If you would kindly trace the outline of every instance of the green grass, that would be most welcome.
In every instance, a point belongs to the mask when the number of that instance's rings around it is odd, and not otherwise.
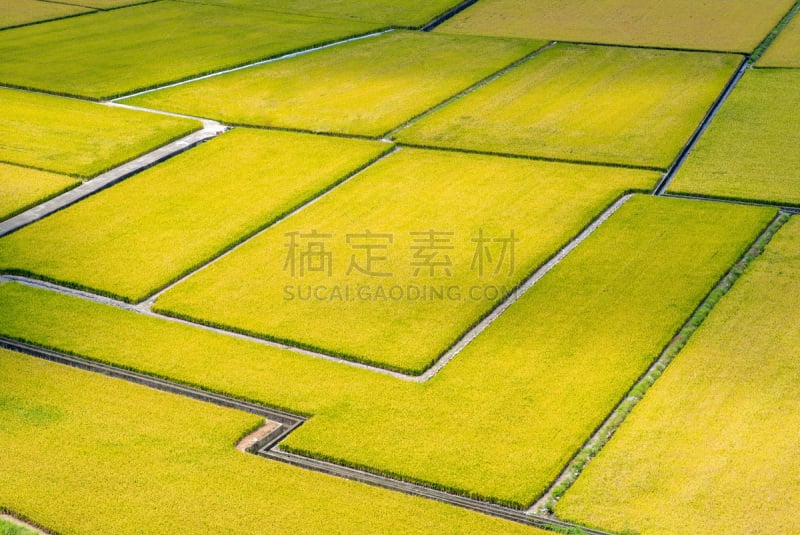
[[[800,367],[798,361],[800,310],[796,305],[800,295],[800,219],[794,218],[777,233],[763,255],[753,263],[733,289],[720,303],[607,446],[586,470],[556,508],[560,516],[587,521],[609,530],[633,529],[643,533],[792,533],[800,530],[795,505],[800,497],[800,486],[796,477],[800,464],[796,456],[800,406]]]
[[[386,25],[412,27],[419,27],[430,21],[440,14],[457,5],[460,0],[357,0],[296,0],[289,3],[284,0],[195,0],[201,3],[235,7],[258,7],[265,10],[304,14],[348,20],[375,22]]]
[[[47,2],[36,0],[6,0],[0,4],[0,28],[10,27],[59,18],[72,16],[78,14],[91,12],[91,10],[84,7],[74,6],[57,3]]]
[[[309,357],[50,292],[9,283],[0,286],[0,334],[100,360],[286,408],[313,417],[289,438],[289,447],[416,480],[517,505],[527,504],[545,487],[665,345],[706,294],[773,216],[773,210],[683,200],[635,197],[431,380],[424,384],[407,383],[361,369]]]
[[[10,217],[32,206],[48,199],[77,185],[80,181],[67,176],[11,165],[0,163],[0,212],[0,220]]]
[[[700,140],[669,187],[669,192],[753,200],[796,205],[800,204],[800,177],[797,170],[800,165],[800,133],[796,127],[800,118],[800,71],[755,69],[747,72]]]
[[[104,534],[175,533],[355,533],[396,532],[399,526],[407,533],[539,533],[543,532],[447,505],[312,472],[237,451],[233,444],[262,420],[257,417],[5,351],[0,351],[0,376],[4,377],[0,400],[2,455],[0,459],[0,504],[62,533]]]
[[[0,83],[98,99],[107,98],[225,68],[369,31],[377,26],[372,24],[268,12],[257,9],[234,9],[186,2],[162,1],[0,32]]]
[[[219,119],[231,123],[379,136],[540,47],[543,42],[395,31],[383,35],[177,87],[147,94],[127,100],[130,104]]]
[[[658,178],[657,173],[411,149],[403,149],[359,175],[316,204],[304,209],[164,294],[155,304],[158,310],[279,340],[284,340],[376,365],[420,374],[462,334],[549,257],[627,190],[648,190]],[[331,234],[325,242],[331,253],[332,271],[300,273],[300,254],[313,239],[299,239],[295,270],[285,269],[289,232]],[[515,233],[514,262],[507,256],[501,263],[502,243],[490,243],[484,272],[472,264],[480,228],[487,239],[504,239]],[[356,248],[366,243],[384,247],[373,251],[375,256],[386,257],[365,274],[351,268],[352,258],[366,271],[366,252]],[[454,233],[436,236],[447,249],[413,249],[428,244],[425,237],[409,233],[430,231]],[[422,292],[407,288],[454,288],[448,297],[422,297]],[[429,269],[415,255],[418,251],[448,265]],[[390,235],[385,239],[347,239],[347,235],[363,235],[366,230]],[[327,287],[322,297],[307,299],[309,288]],[[395,298],[380,296],[394,288],[403,289]],[[333,291],[341,290],[341,300]]]
[[[525,155],[539,157],[667,168],[686,142],[741,61],[740,56],[596,46],[557,45],[535,58],[465,97],[446,106],[399,133],[398,141],[422,145]]]
[[[196,121],[118,108],[113,108],[83,101],[10,89],[0,88],[0,161],[86,178],[92,177],[200,128],[200,123]]]
[[[579,0],[482,0],[436,29],[443,32],[553,39],[561,41],[585,42],[740,52],[751,52],[780,20],[793,4],[795,0],[769,0],[756,3],[748,0],[729,0],[722,4],[718,2],[699,2],[692,0],[597,0],[590,2]]]
[[[242,129],[229,132],[1,239],[0,244],[0,269],[29,273],[133,301],[138,301],[323,190],[388,149],[390,145],[384,143]]]
[[[31,530],[21,525],[4,519],[0,517],[0,535],[37,535],[37,532]]]
[[[757,67],[789,67],[796,68],[800,67],[800,18],[796,12],[794,16],[780,32],[775,40],[757,62]]]

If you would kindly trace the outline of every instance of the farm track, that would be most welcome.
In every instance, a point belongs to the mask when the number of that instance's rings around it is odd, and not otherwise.
[[[99,362],[89,360],[0,336],[0,347],[64,365],[149,387],[158,390],[208,403],[257,415],[279,423],[280,427],[250,447],[249,453],[295,466],[407,494],[445,503],[514,522],[547,529],[580,529],[587,535],[610,535],[605,532],[590,529],[557,520],[530,514],[523,511],[446,492],[419,485],[279,450],[279,443],[290,433],[305,422],[308,418],[243,400]]]
[[[185,151],[224,132],[227,128],[214,121],[203,120],[203,128],[157,149],[143,155],[87,181],[80,185],[58,196],[33,207],[0,223],[0,236],[6,235],[67,207],[83,199],[115,184],[131,176]]]

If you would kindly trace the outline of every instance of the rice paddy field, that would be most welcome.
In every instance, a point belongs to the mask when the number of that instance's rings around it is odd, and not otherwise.
[[[565,160],[573,160],[666,169],[673,160],[742,60],[741,56],[629,48],[558,44],[485,86],[425,117],[396,135],[400,143]]]
[[[30,527],[52,534],[514,533],[586,535],[736,533],[796,534],[798,373],[800,260],[798,1],[574,0],[375,0],[4,0],[0,11],[0,535],[23,534]]]
[[[603,210],[628,190],[649,190],[658,178],[656,173],[634,170],[613,170],[525,160],[410,149],[402,149],[374,165],[313,205],[286,219],[162,295],[154,304],[159,311],[270,338],[319,349],[325,352],[410,373],[422,373],[468,329]],[[307,256],[312,244],[321,243],[326,252],[321,256]],[[482,253],[485,265],[475,263],[476,252]],[[450,317],[447,323],[438,321],[444,313]],[[252,281],[245,290],[238,281]],[[312,259],[320,260],[316,271]]]
[[[248,236],[364,165],[388,149],[388,144],[357,140],[312,137],[301,134],[240,129],[228,133],[38,222],[0,240],[0,270],[22,273],[96,291],[133,302],[139,301]]]
[[[26,209],[76,186],[80,181],[72,177],[18,166],[0,163],[0,191],[4,192],[0,200],[0,220],[10,217]]]
[[[125,99],[125,103],[192,115],[217,118],[228,123],[372,136],[380,136],[544,45],[541,41],[516,40],[395,31],[378,36],[197,82]],[[237,99],[226,98],[234,93]]]
[[[768,48],[758,61],[757,66],[762,67],[795,68],[800,68],[800,19],[795,15],[788,23],[786,27],[779,33],[773,45]]]
[[[748,72],[726,102],[670,186],[669,191],[677,193],[688,193],[718,197],[800,205],[800,176],[797,171],[800,166],[800,133],[795,127],[800,119],[800,70],[784,69],[756,69]]]
[[[83,101],[10,89],[0,88],[0,161],[85,178],[89,178],[200,128],[199,121],[96,105]]]
[[[91,10],[80,6],[34,0],[16,0],[12,2],[4,2],[0,7],[0,28],[14,27],[43,21],[67,17],[90,12]]]
[[[438,27],[437,32],[544,38],[562,41],[734,52],[749,52],[756,48],[763,39],[793,5],[794,0],[770,0],[757,3],[745,0],[728,0],[724,4],[686,0],[604,0],[589,2],[578,0],[482,0]]]
[[[794,432],[798,410],[798,353],[800,330],[783,326],[800,324],[800,314],[796,303],[800,293],[800,222],[795,218],[784,226],[727,297],[722,301],[659,381],[558,506],[558,513],[567,518],[593,519],[592,523],[616,531],[629,530],[641,533],[792,533],[800,528],[794,514],[800,488],[796,477],[798,438]],[[758,514],[757,526],[753,526],[753,513]]]
[[[164,0],[49,23],[7,30],[0,33],[0,84],[97,99],[104,99],[282,54],[375,30],[381,25],[310,16],[269,12],[254,8],[237,8]]]

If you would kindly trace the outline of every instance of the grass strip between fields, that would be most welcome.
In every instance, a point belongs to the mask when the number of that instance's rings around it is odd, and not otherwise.
[[[0,458],[0,503],[58,531],[68,533],[140,533],[144,530],[160,533],[263,532],[265,528],[284,533],[317,533],[330,530],[349,533],[388,532],[401,525],[410,533],[450,532],[457,533],[540,533],[544,532],[434,502],[324,475],[238,452],[233,445],[243,436],[263,422],[262,418],[1,350],[0,375],[5,379],[0,396],[3,454]],[[59,447],[53,452],[54,436]]]
[[[800,494],[798,482],[797,435],[800,368],[798,362],[800,311],[796,305],[800,295],[797,279],[800,274],[800,219],[794,217],[775,236],[762,255],[749,266],[738,283],[717,306],[611,440],[555,508],[561,517],[591,519],[591,524],[614,530],[635,530],[640,533],[741,533],[751,531],[792,533],[800,529],[794,506]]]
[[[199,121],[111,107],[72,99],[5,88],[0,88],[0,161],[83,178],[90,178],[201,128]]]
[[[798,14],[800,10],[800,1],[798,1],[784,20],[774,30],[774,39],[766,42],[767,48],[762,51],[757,51],[753,55],[759,57],[755,65],[759,67],[800,68],[800,18]]]
[[[138,302],[216,256],[327,189],[391,149],[391,144],[292,133],[237,129],[224,134],[18,231],[0,239],[0,270],[33,276],[91,290],[132,302]]]
[[[800,166],[800,132],[796,126],[800,120],[800,70],[780,69],[752,69],[747,71],[698,142],[668,188],[668,193],[700,195],[796,206],[800,205],[800,176],[797,171]]]
[[[423,384],[410,384],[364,370],[296,354],[47,291],[9,283],[0,285],[0,335],[193,384],[313,417],[283,443],[289,449],[444,489],[522,508],[528,505],[544,490],[660,352],[710,290],[774,216],[774,210],[722,204],[636,196],[507,311],[433,379]]]
[[[743,59],[735,55],[668,51],[615,47],[557,44],[499,78],[416,122],[396,135],[398,142],[418,145],[522,155],[541,158],[667,169]]]

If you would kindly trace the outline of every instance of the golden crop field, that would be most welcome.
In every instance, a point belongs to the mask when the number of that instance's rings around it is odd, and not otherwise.
[[[793,218],[773,239],[767,249],[719,305],[620,430],[557,506],[558,514],[616,531],[631,530],[641,533],[790,533],[800,530],[794,505],[800,496],[797,428],[800,411],[800,365],[800,330],[789,326],[800,326],[800,285],[800,220]]]
[[[794,4],[794,0],[772,0],[757,2],[745,0],[729,0],[723,3],[688,0],[596,0],[589,2],[578,0],[482,0],[438,28],[441,32],[536,38],[572,42],[618,44],[655,47],[736,52],[751,52]]]
[[[631,535],[800,532],[794,511],[799,494],[798,461],[800,278],[800,0],[594,0],[0,0],[0,535],[60,534],[161,535],[339,533]]]

